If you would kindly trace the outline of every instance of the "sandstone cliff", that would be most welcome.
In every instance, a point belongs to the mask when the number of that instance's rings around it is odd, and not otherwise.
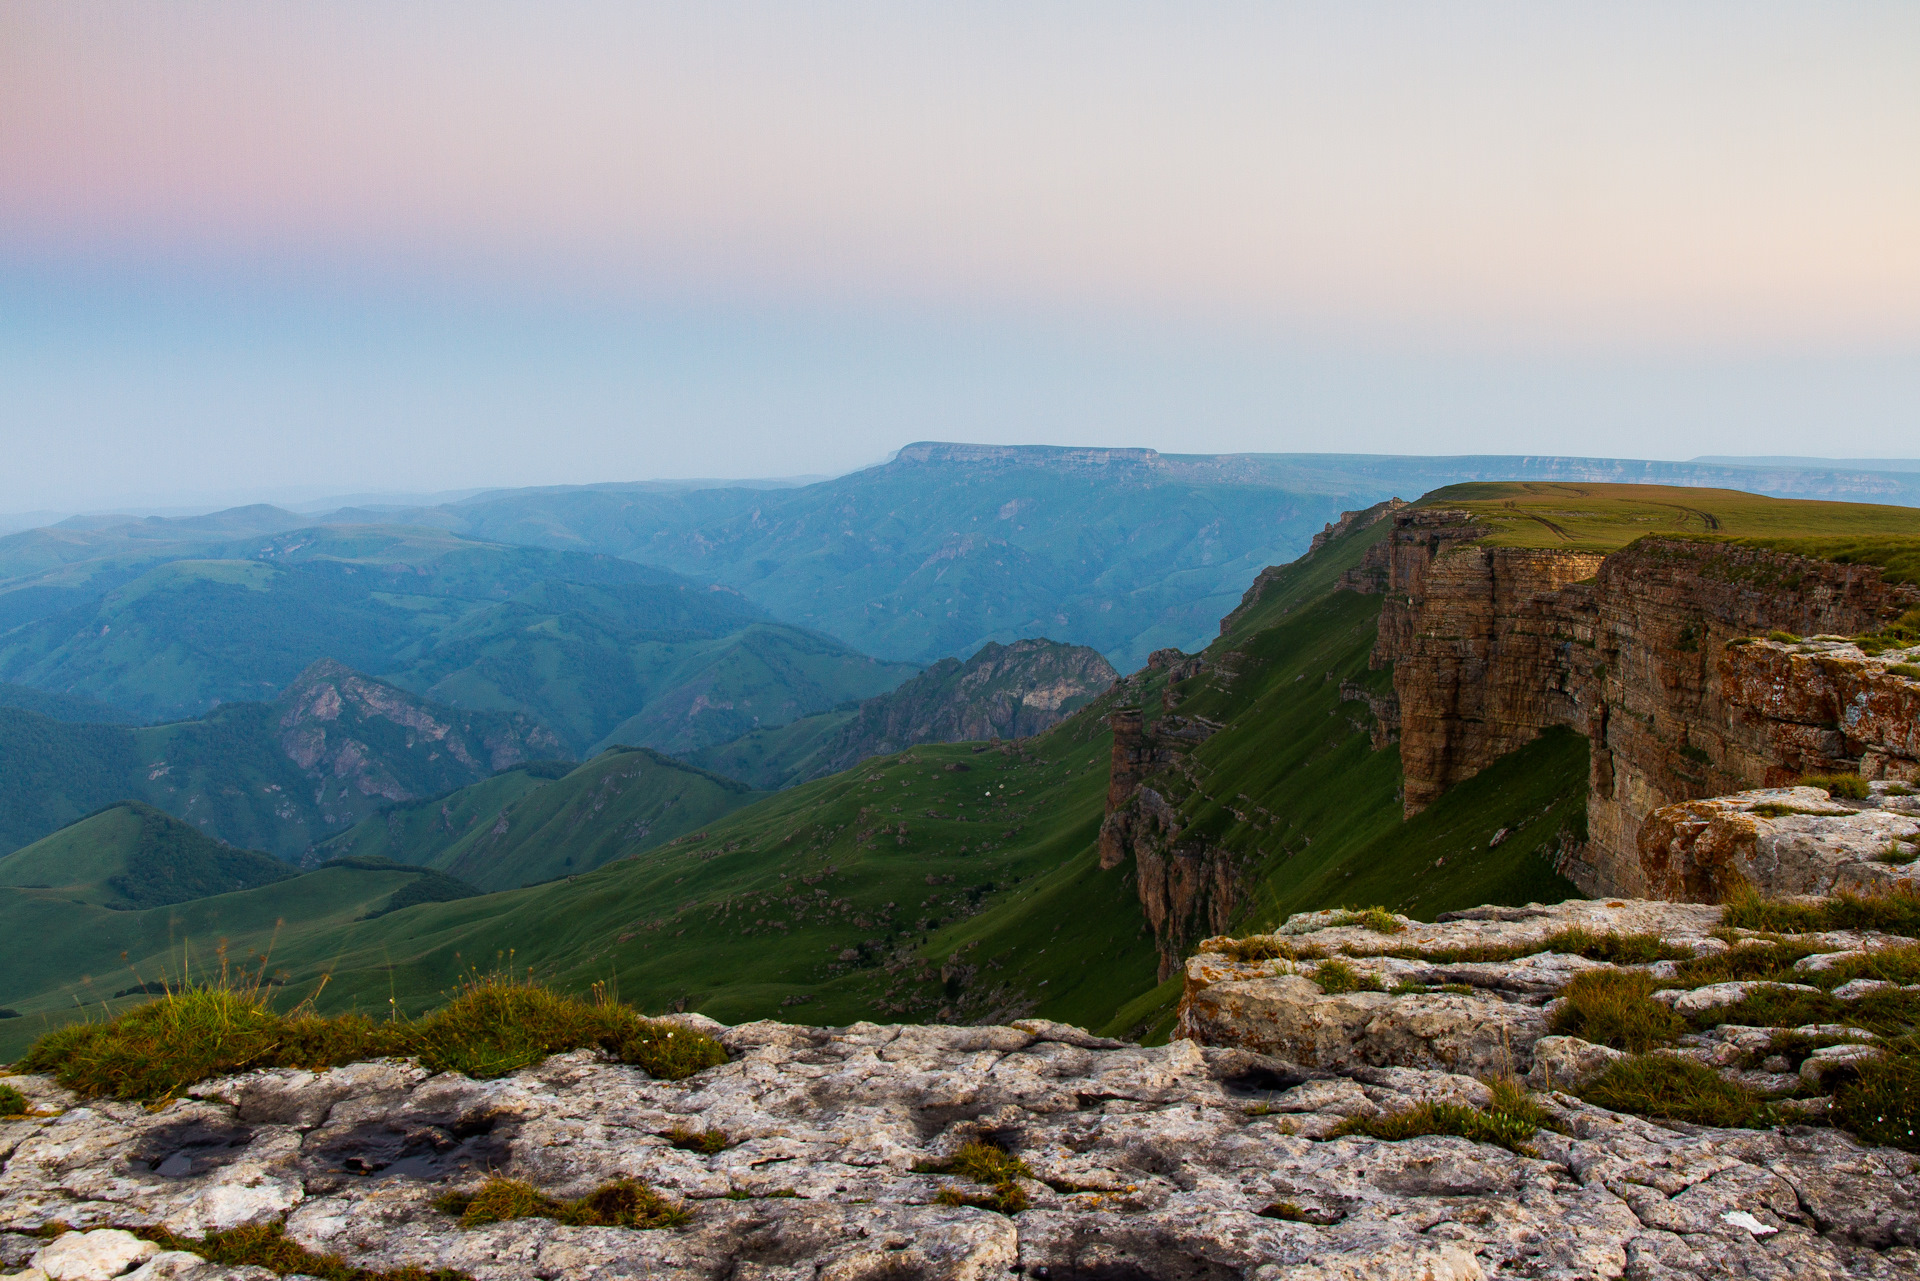
[[[1385,594],[1373,666],[1392,668],[1409,815],[1554,724],[1569,726],[1592,741],[1588,850],[1564,870],[1589,893],[1647,893],[1637,856],[1639,827],[1662,804],[1780,783],[1811,769],[1858,769],[1907,777],[1920,768],[1914,732],[1900,725],[1911,712],[1910,682],[1886,672],[1900,654],[1869,660],[1858,651],[1802,653],[1799,670],[1781,646],[1751,640],[1771,632],[1853,635],[1873,631],[1920,600],[1920,589],[1883,582],[1878,570],[1725,543],[1650,536],[1612,553],[1481,545],[1488,529],[1467,512],[1416,508],[1393,516],[1393,528],[1347,585]],[[1842,714],[1864,695],[1867,710]]]

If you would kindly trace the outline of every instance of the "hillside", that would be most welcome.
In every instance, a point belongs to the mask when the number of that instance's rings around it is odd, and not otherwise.
[[[125,802],[103,810],[0,859],[0,885],[57,892],[72,901],[121,910],[153,908],[271,884],[295,875],[294,869],[266,854],[220,844],[191,826],[140,802]]]
[[[144,801],[227,843],[290,858],[387,805],[468,785],[521,762],[552,757],[561,748],[555,736],[521,716],[460,710],[429,702],[327,660],[309,667],[274,703],[226,703],[204,718],[138,728],[60,723],[32,713],[0,710],[0,837],[9,849],[25,845],[109,803],[128,799]]]
[[[315,848],[304,861],[313,866],[339,857],[373,855],[428,866],[485,890],[509,889],[575,875],[690,833],[758,798],[747,787],[644,748],[613,748],[563,774],[548,768],[509,771],[436,800],[396,807]]]
[[[1038,638],[1006,644],[989,643],[967,660],[944,659],[890,693],[805,721],[754,733],[688,757],[699,765],[769,790],[848,769],[868,757],[895,752],[920,743],[1022,738],[1047,730],[1109,687],[1119,674],[1094,650]]]
[[[75,724],[141,724],[141,718],[117,708],[90,699],[45,691],[24,685],[0,683],[0,708],[33,712],[53,720]]]
[[[218,975],[223,951],[230,962],[254,971],[269,954],[277,961],[282,948],[305,958],[301,974],[317,983],[340,931],[374,926],[432,909],[418,906],[382,915],[395,899],[424,882],[431,889],[444,879],[425,869],[372,863],[335,865],[252,888],[152,908],[124,910],[77,900],[63,889],[0,885],[0,1005],[19,1011],[21,1017],[0,1020],[0,1057],[10,1058],[48,1027],[82,1015],[76,998],[95,1014],[149,1000],[150,985]],[[58,1010],[30,994],[52,989],[66,993],[69,1010]],[[368,986],[363,1002],[370,1010],[385,1002]],[[288,979],[273,966],[265,974],[277,988]]]

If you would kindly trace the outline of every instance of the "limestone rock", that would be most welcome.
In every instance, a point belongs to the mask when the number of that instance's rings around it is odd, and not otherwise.
[[[1597,1077],[1615,1062],[1627,1056],[1623,1052],[1574,1037],[1557,1035],[1541,1037],[1534,1045],[1532,1066],[1527,1077],[1527,1084],[1535,1090],[1576,1089]]]
[[[1651,1000],[1671,1006],[1678,1013],[1687,1014],[1737,1004],[1758,993],[1766,991],[1778,991],[1816,994],[1821,990],[1810,985],[1772,982],[1738,981],[1714,984],[1692,989],[1662,989],[1650,993]]]
[[[1920,889],[1920,805],[1884,783],[1873,787],[1865,801],[1834,800],[1824,789],[1797,786],[1749,791],[1662,807],[1648,814],[1639,836],[1640,861],[1653,892],[1680,900],[1718,901],[1734,886],[1745,883],[1772,897],[1883,889],[1897,885]],[[1889,851],[1906,856],[1903,862],[1888,862]]]
[[[64,1232],[38,1253],[32,1263],[52,1281],[109,1281],[159,1254],[159,1247],[126,1231],[113,1229]]]
[[[1465,1075],[1402,1065],[1313,1068],[1239,1046],[1116,1046],[1035,1020],[1022,1027],[811,1027],[765,1022],[718,1029],[733,1061],[680,1082],[663,1082],[586,1050],[496,1080],[476,1082],[388,1061],[317,1073],[259,1072],[210,1083],[159,1110],[100,1102],[33,1119],[0,1173],[0,1246],[55,1221],[91,1228],[162,1224],[191,1237],[228,1217],[218,1205],[235,1190],[274,1188],[293,1239],[366,1268],[453,1267],[484,1281],[532,1277],[709,1281],[713,1278],[1043,1277],[1522,1278],[1549,1281],[1621,1276],[1635,1258],[1691,1277],[1889,1277],[1911,1272],[1920,1240],[1920,1163],[1829,1130],[1739,1131],[1665,1127],[1551,1094],[1546,1100],[1568,1134],[1539,1133],[1536,1158],[1441,1135],[1395,1142],[1330,1135],[1345,1119],[1441,1100],[1485,1107],[1487,1087]],[[575,1197],[614,1177],[639,1177],[692,1211],[684,1226],[661,1230],[566,1227],[536,1218],[465,1230],[431,1204],[447,1188],[472,1186],[491,1169]],[[964,1178],[919,1172],[980,1136],[1007,1146],[1038,1176],[1023,1183],[1032,1207],[1014,1216],[940,1201],[941,1192],[978,1193]],[[247,1281],[261,1274],[156,1256],[140,1281]],[[725,1130],[731,1145],[712,1155],[673,1148],[666,1136],[679,1124]],[[1723,1221],[1737,1211],[1777,1230],[1760,1239]],[[1442,996],[1540,1012],[1527,998]]]

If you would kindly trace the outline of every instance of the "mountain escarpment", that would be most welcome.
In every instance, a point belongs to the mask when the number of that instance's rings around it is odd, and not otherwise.
[[[1870,634],[1920,602],[1920,589],[1885,581],[1879,569],[1724,542],[1650,536],[1612,553],[1482,545],[1490,529],[1471,512],[1428,508],[1401,513],[1349,582],[1385,597],[1372,666],[1393,670],[1408,816],[1553,725],[1583,733],[1592,746],[1587,846],[1562,869],[1586,892],[1645,895],[1651,888],[1638,851],[1641,826],[1652,811],[1668,803],[1787,783],[1803,774],[1836,771],[1910,779],[1920,770],[1912,719],[1920,686],[1888,670],[1900,656],[1869,658],[1857,648],[1800,644],[1793,636]],[[1788,642],[1755,640],[1777,632]]]

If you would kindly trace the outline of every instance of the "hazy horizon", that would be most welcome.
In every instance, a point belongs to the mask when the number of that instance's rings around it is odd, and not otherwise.
[[[0,15],[0,512],[91,508],[190,493],[434,491],[675,476],[841,474],[916,438],[1155,447],[1168,452],[1546,453],[1626,457],[1912,453],[1920,400],[1920,11],[1908,6],[1405,4],[1383,12],[1338,5],[823,6],[403,3],[260,7],[210,0],[157,8],[23,0]]]

